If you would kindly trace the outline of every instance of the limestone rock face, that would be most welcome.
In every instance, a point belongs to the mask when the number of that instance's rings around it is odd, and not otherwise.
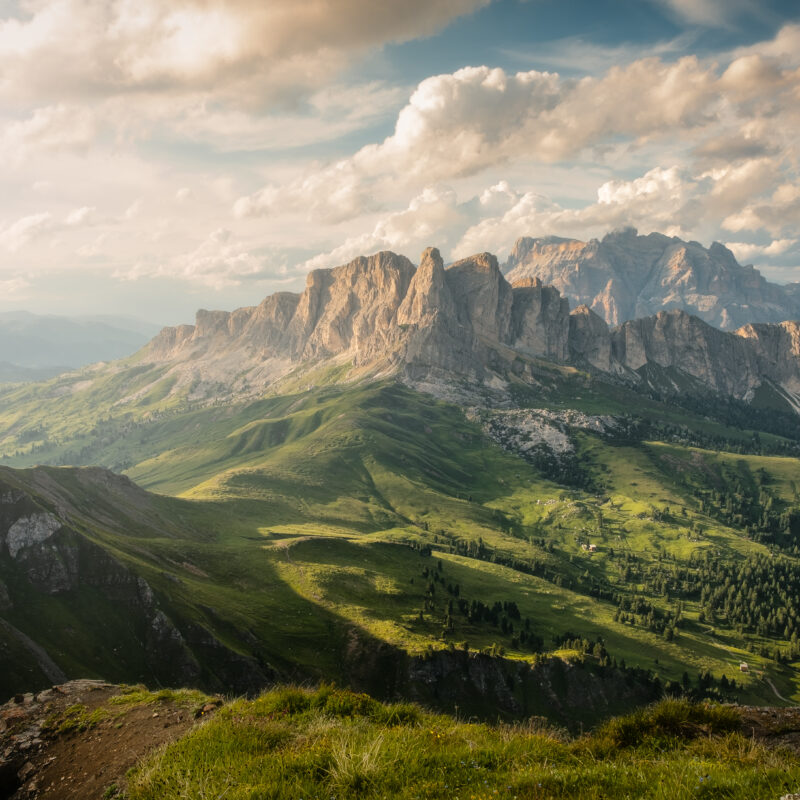
[[[554,287],[542,285],[538,279],[524,279],[512,286],[513,297],[511,319],[507,340],[509,345],[520,352],[557,361],[566,361],[569,354],[568,344],[570,323],[568,302]]]
[[[305,295],[300,300],[295,318],[303,331],[310,331],[301,351],[303,358],[319,358],[350,352],[356,363],[364,363],[385,350],[385,344],[393,339],[393,329],[398,308],[405,297],[416,268],[407,258],[384,251],[368,258],[360,257],[349,264],[329,271],[320,269],[321,277],[315,280],[310,274],[306,292],[309,296],[308,304],[304,303]],[[301,342],[297,342],[294,349],[299,349]]]
[[[451,322],[457,318],[455,301],[445,278],[445,272],[441,256],[437,248],[427,248],[422,255],[420,265],[410,283],[408,291],[398,310],[396,322],[400,325],[415,325],[420,327],[432,324],[439,318]]]
[[[446,371],[468,374],[475,368],[472,344],[472,332],[469,326],[465,327],[459,319],[456,302],[447,279],[439,250],[429,247],[423,252],[420,265],[411,282],[407,293],[397,312],[397,327],[395,349],[407,369],[413,372]]]
[[[800,393],[800,371],[797,366],[800,361],[800,322],[788,321],[778,325],[752,324],[743,327],[736,331],[736,335],[744,339],[758,360],[760,370],[770,375],[771,379],[780,384],[794,394]]]
[[[611,337],[609,329],[605,321],[585,305],[581,305],[572,312],[569,319],[569,351],[570,359],[579,364],[586,363],[603,372],[612,372],[611,347]]]
[[[689,242],[655,233],[640,237],[634,229],[625,229],[588,242],[553,237],[537,239],[525,238],[518,240],[504,268],[511,283],[526,277],[538,277],[543,283],[553,285],[573,303],[587,305],[612,325],[672,309],[684,310],[719,328],[729,331],[749,322],[777,322],[800,317],[800,296],[791,288],[769,283],[753,266],[740,266],[729,249],[716,242],[707,249],[696,242]]]
[[[585,303],[570,313],[568,299],[537,276],[521,277],[512,285],[502,275],[495,257],[488,253],[473,255],[446,268],[437,249],[426,249],[417,269],[407,258],[386,252],[358,258],[343,266],[310,272],[302,294],[277,293],[256,306],[230,312],[198,311],[196,325],[164,330],[140,356],[141,361],[167,365],[180,381],[214,380],[232,395],[249,386],[259,389],[300,366],[350,363],[369,374],[402,374],[415,380],[434,375],[440,380],[480,380],[501,374],[526,374],[525,359],[538,358],[573,364],[636,382],[644,366],[675,369],[716,391],[746,399],[765,380],[800,399],[800,323],[753,323],[728,333],[678,308],[627,321],[611,331],[603,316],[620,319],[656,305],[669,292],[726,326],[738,313],[718,298],[744,291],[766,299],[775,293],[754,270],[740,267],[727,249],[717,244],[708,249],[657,234],[641,237],[633,231],[625,231],[586,243],[560,239],[519,240],[512,256],[521,267],[538,264],[547,276],[587,295],[601,314]]]
[[[447,283],[453,295],[459,319],[465,327],[471,327],[475,335],[493,341],[505,342],[510,326],[513,301],[512,289],[500,271],[496,257],[488,253],[482,253],[454,263],[445,273]]]
[[[655,316],[627,322],[612,332],[612,357],[630,370],[637,370],[648,364],[677,369],[697,379],[714,390],[730,395],[744,397],[766,377],[777,377],[771,370],[767,370],[755,351],[742,337],[723,332],[682,311],[661,312]]]
[[[16,559],[21,549],[47,541],[54,533],[62,527],[62,523],[53,515],[45,512],[22,518],[13,523],[6,534],[6,544],[12,558]]]

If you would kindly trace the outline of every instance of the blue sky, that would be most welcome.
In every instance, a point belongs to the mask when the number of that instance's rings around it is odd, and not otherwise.
[[[800,280],[800,180],[800,8],[797,3],[747,0],[420,0],[380,4],[349,0],[24,0],[0,0],[0,308],[65,313],[122,313],[164,323],[189,321],[197,307],[229,308],[256,303],[270,291],[302,288],[308,269],[345,263],[356,255],[389,248],[415,258],[425,245],[438,245],[448,259],[487,249],[504,257],[519,235],[599,236],[623,224],[731,247],[743,263],[753,263],[776,282]]]

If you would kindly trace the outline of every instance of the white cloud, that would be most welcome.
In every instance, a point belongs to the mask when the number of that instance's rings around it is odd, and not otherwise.
[[[743,56],[755,54],[764,57],[776,58],[785,63],[800,64],[800,24],[794,23],[788,23],[783,25],[772,40],[738,48],[735,52],[735,56]]]
[[[238,218],[250,216],[269,215],[301,214],[312,220],[327,223],[335,223],[363,214],[376,208],[369,184],[365,181],[352,161],[342,160],[318,172],[309,174],[284,185],[270,184],[252,195],[239,198],[232,209]]]
[[[403,3],[369,3],[353,0],[297,2],[293,0],[224,0],[212,3],[198,0],[30,0],[21,7],[22,15],[0,18],[0,91],[46,97],[114,95],[124,91],[183,92],[201,89],[227,90],[249,101],[288,100],[299,89],[317,87],[367,49],[431,34],[457,17],[474,11],[488,0],[407,0]]]
[[[455,192],[445,187],[429,187],[413,198],[406,209],[387,215],[376,224],[371,233],[349,238],[342,245],[312,258],[302,265],[303,269],[328,267],[347,262],[360,255],[381,250],[389,250],[414,253],[435,242],[437,246],[444,248],[448,245],[450,237],[455,235],[468,220],[465,209],[458,206]]]
[[[740,210],[726,217],[722,222],[722,227],[732,232],[765,230],[775,238],[796,233],[800,216],[800,183],[788,182],[779,185],[769,197],[755,199]]]
[[[64,220],[64,225],[72,227],[83,226],[93,224],[97,219],[97,213],[94,207],[84,206],[79,208],[75,209],[68,213]]]
[[[68,229],[78,229],[93,226],[100,222],[96,209],[92,207],[80,207],[69,211],[61,221],[57,220],[50,211],[25,216],[0,228],[0,246],[10,252],[15,253],[35,241],[43,239]]]
[[[141,260],[131,268],[117,270],[116,277],[127,280],[134,280],[146,277],[163,277],[178,278],[217,289],[238,285],[241,281],[269,275],[267,256],[253,252],[227,228],[218,228],[212,232],[192,250],[177,255],[164,261]]]
[[[717,187],[712,176],[694,177],[674,166],[669,168],[656,168],[633,180],[610,180],[599,186],[596,201],[577,208],[564,208],[547,197],[531,192],[523,193],[501,214],[484,218],[467,229],[453,251],[453,258],[463,257],[477,251],[488,250],[504,256],[516,239],[522,236],[565,235],[583,239],[601,235],[611,229],[628,226],[691,238],[713,239],[716,218]]]
[[[721,76],[691,56],[670,64],[651,57],[611,69],[602,78],[565,79],[555,74],[534,71],[508,74],[501,69],[474,66],[423,80],[398,115],[394,133],[379,144],[367,145],[350,157],[316,169],[283,184],[271,183],[260,191],[240,199],[235,209],[238,216],[308,211],[311,219],[342,220],[380,206],[376,198],[402,187],[414,189],[440,180],[456,180],[510,163],[555,163],[588,156],[602,159],[602,148],[626,143],[644,148],[647,143],[698,139],[708,128],[718,136],[726,118],[734,117],[737,132],[742,129],[735,102],[750,102],[755,69]],[[746,132],[762,152],[769,148],[770,127],[757,128],[751,120]],[[800,75],[781,73],[781,90],[800,86]]]
[[[48,212],[44,212],[23,217],[0,229],[0,246],[11,252],[16,252],[33,240],[54,229],[55,225],[52,215]]]
[[[656,0],[663,6],[680,18],[690,23],[704,26],[717,27],[728,27],[737,19],[743,16],[763,15],[763,10],[755,0]]]
[[[743,263],[750,261],[757,257],[771,257],[780,256],[786,253],[797,244],[798,239],[778,239],[772,241],[767,245],[739,242],[729,242],[725,244],[734,254],[739,261]]]
[[[97,131],[93,114],[86,109],[60,104],[36,109],[28,118],[9,122],[0,132],[0,159],[6,164],[18,165],[34,155],[44,152],[71,151],[83,152],[93,142]]]

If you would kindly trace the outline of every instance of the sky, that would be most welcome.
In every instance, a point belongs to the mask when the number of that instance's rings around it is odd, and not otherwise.
[[[364,0],[0,0],[0,311],[24,309],[38,313],[126,315],[166,325],[192,321],[195,309],[251,306],[273,291],[301,291],[308,271],[388,248],[416,260],[425,246],[438,246],[447,261],[488,250],[504,260],[518,237],[557,235],[588,239],[628,225],[710,244],[720,240],[776,283],[800,280],[800,6],[795,0]]]

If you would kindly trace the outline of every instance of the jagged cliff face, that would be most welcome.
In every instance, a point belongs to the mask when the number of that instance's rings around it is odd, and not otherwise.
[[[413,380],[427,378],[480,380],[513,372],[524,375],[524,359],[542,359],[581,366],[636,382],[644,366],[679,370],[702,386],[745,399],[765,380],[774,384],[791,399],[800,394],[800,352],[797,323],[750,324],[730,334],[678,309],[626,322],[613,329],[586,303],[570,313],[568,300],[555,288],[536,278],[522,278],[512,284],[504,278],[495,257],[486,252],[461,260],[446,269],[436,248],[425,250],[418,269],[405,257],[386,252],[356,259],[345,266],[310,273],[303,294],[276,293],[257,306],[229,312],[199,311],[196,325],[165,329],[140,356],[141,360],[165,364],[177,378],[176,384],[218,381],[232,394],[263,388],[293,370],[350,361],[363,374],[401,374]],[[644,253],[659,263],[662,277],[684,269],[691,247],[659,235],[640,237],[627,233],[588,243],[523,240],[516,250],[519,258],[550,252],[554,264],[580,261],[593,264],[590,271],[576,271],[575,281],[586,281],[592,273],[608,272],[612,253],[617,274],[606,284],[605,297],[641,305],[641,295],[625,294],[619,287],[630,287],[639,269],[631,252]],[[714,246],[702,257],[709,261],[715,252]],[[651,270],[650,285],[658,278]]]
[[[432,247],[424,252],[418,269],[405,257],[386,252],[359,258],[339,268],[310,272],[303,294],[280,293],[266,298],[260,305],[229,312],[199,311],[195,325],[164,329],[141,354],[142,361],[172,363],[179,382],[214,381],[228,382],[233,391],[250,386],[264,386],[302,364],[350,361],[357,367],[371,367],[377,370],[446,371],[479,378],[497,346],[512,347],[529,356],[565,361],[568,355],[569,306],[556,290],[535,281],[523,281],[513,288],[504,278],[495,257],[486,253],[467,258],[445,269],[439,252]]]
[[[800,316],[800,296],[789,288],[769,283],[753,266],[740,266],[729,249],[716,242],[708,250],[696,242],[689,242],[655,233],[640,237],[633,228],[587,242],[552,237],[539,239],[525,238],[518,240],[505,266],[507,277],[512,283],[520,279],[534,277],[557,288],[575,304],[585,304],[612,325],[654,314],[661,310],[682,309],[721,329],[732,330],[749,322],[779,322]]]

